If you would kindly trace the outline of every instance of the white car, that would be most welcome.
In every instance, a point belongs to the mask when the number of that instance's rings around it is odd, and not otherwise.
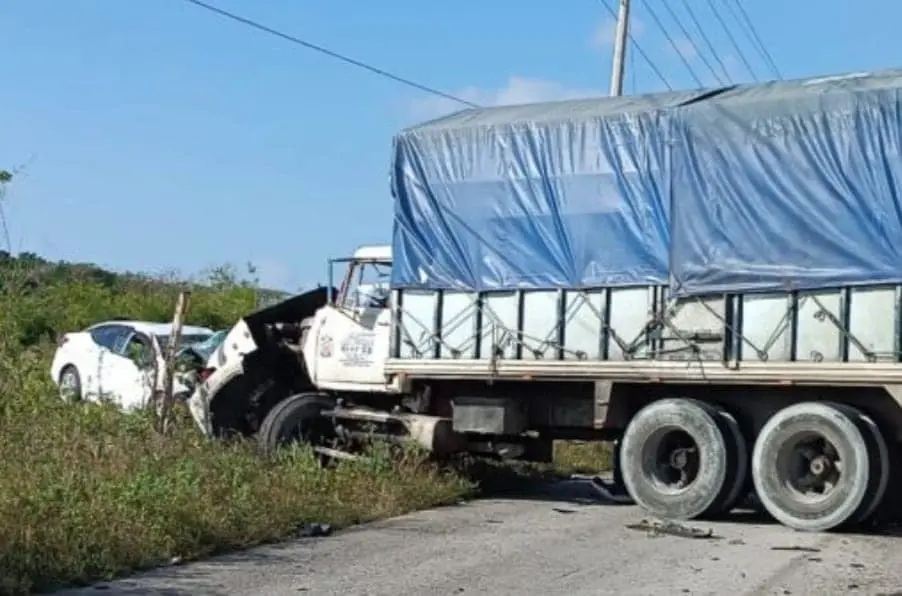
[[[52,378],[59,388],[61,398],[67,401],[97,401],[101,398],[109,399],[125,410],[145,407],[156,392],[163,389],[164,351],[168,345],[172,328],[171,324],[140,321],[117,320],[95,324],[82,331],[67,333],[61,338],[52,362],[50,372]],[[203,327],[183,326],[178,348],[207,340],[215,333],[211,330]],[[174,395],[190,391],[176,379],[174,383]]]

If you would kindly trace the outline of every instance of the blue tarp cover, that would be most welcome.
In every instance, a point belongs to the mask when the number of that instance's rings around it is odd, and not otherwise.
[[[902,118],[902,70],[738,87],[706,93],[700,91],[468,110],[403,131],[395,140],[391,179],[395,205],[393,286],[409,288],[477,290],[641,285],[670,282],[675,293],[690,294],[796,289],[902,281]]]
[[[677,111],[673,125],[672,166],[671,269],[675,288],[684,294],[799,289],[902,282],[902,70],[865,75],[850,75],[741,87]]]
[[[698,91],[469,110],[404,131],[395,139],[392,177],[395,211],[393,242],[393,285],[397,287],[489,289],[613,286],[668,283],[666,126],[659,118],[660,111],[699,97]]]

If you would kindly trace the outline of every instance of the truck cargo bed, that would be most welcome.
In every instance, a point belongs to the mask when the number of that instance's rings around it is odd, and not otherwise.
[[[395,290],[393,294],[394,322],[391,357],[385,372],[415,377],[450,378],[603,378],[645,381],[730,382],[879,385],[902,382],[902,359],[900,355],[902,286],[870,286],[769,294],[739,294],[669,299],[666,285],[625,288],[602,288],[586,290],[528,290],[473,293],[443,290]]]

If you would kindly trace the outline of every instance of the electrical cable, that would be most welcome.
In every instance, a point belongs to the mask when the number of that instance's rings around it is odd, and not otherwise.
[[[770,53],[758,34],[756,28],[751,19],[739,0],[733,0],[733,4],[738,8],[739,16],[728,1],[726,4],[733,17],[739,22],[758,52],[767,64],[771,71],[778,80],[782,80],[783,76]]]
[[[629,40],[657,76],[669,90],[673,91],[673,88],[660,70],[653,61],[636,40],[632,34],[628,32],[627,35]],[[615,10],[608,4],[606,0],[600,0],[600,2],[613,18],[614,18],[615,22],[619,19]]]
[[[325,55],[348,64],[365,70],[409,87],[474,108],[482,107],[475,103],[440,90],[392,73],[388,71],[342,54],[319,45],[274,29],[260,23],[199,0],[183,0],[223,17],[237,22]]]
[[[700,78],[696,73],[691,64],[673,38],[657,14],[651,6],[646,0],[642,0],[643,4],[650,15],[664,35],[671,47],[672,47],[699,87],[705,87]]]
[[[726,65],[720,57],[710,38],[708,36],[688,1],[689,0],[682,0],[682,4],[700,35],[706,46],[720,67],[727,82],[733,85],[733,80]]]
[[[724,29],[730,42],[753,79],[757,82],[758,78],[755,72],[735,38],[726,22],[723,18],[716,6],[713,0],[706,0],[716,18]]]
[[[687,28],[682,22],[672,7],[670,2],[665,0],[662,4],[670,15],[686,39],[692,46],[696,54],[702,62],[711,73],[714,78],[720,85],[724,85],[724,81],[717,72],[713,65],[710,63],[694,40],[692,35]]]

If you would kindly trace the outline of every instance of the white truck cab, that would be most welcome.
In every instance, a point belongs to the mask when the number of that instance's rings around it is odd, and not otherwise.
[[[337,267],[344,267],[339,286],[316,289],[255,312],[239,321],[229,332],[209,361],[210,365],[188,402],[192,415],[202,431],[209,435],[218,435],[228,431],[255,434],[267,412],[284,398],[300,392],[384,394],[399,392],[397,382],[386,381],[385,363],[388,358],[392,328],[389,282],[392,261],[390,245],[374,245],[359,247],[350,257],[330,261],[330,278]],[[257,413],[248,419],[249,412]]]
[[[340,263],[347,265],[342,281],[329,303],[315,312],[303,346],[303,355],[312,384],[320,390],[350,392],[397,392],[398,386],[386,383],[384,364],[388,360],[392,325],[389,282],[391,269],[391,246],[364,246],[356,250],[351,258],[335,260],[332,265]]]
[[[372,432],[359,430],[361,426],[382,425],[386,438],[412,440],[435,453],[460,451],[463,447],[448,418],[419,413],[417,400],[401,394],[400,382],[385,374],[385,365],[390,355],[392,323],[389,282],[392,260],[389,246],[362,246],[351,257],[330,261],[330,278],[336,265],[345,266],[340,286],[319,287],[246,316],[234,326],[208,362],[210,366],[188,402],[193,417],[205,435],[222,436],[236,433],[255,438],[268,451],[287,441],[302,440],[332,455],[345,454],[325,445],[340,439],[346,444],[372,439]]]

